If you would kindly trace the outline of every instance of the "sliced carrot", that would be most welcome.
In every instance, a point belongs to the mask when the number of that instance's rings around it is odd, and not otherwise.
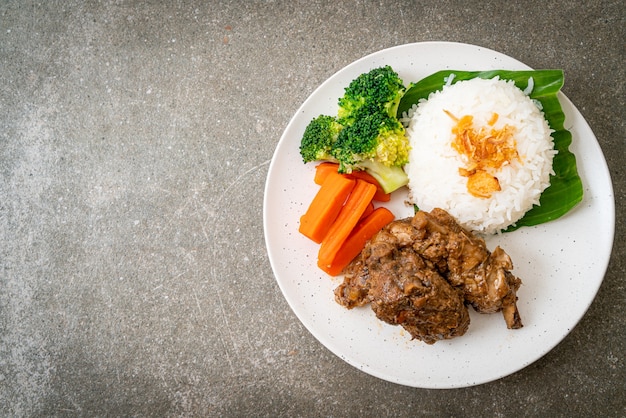
[[[384,190],[377,180],[367,172],[359,170],[355,170],[349,174],[345,174],[347,177],[356,179],[358,178],[366,181],[369,183],[373,184],[378,188],[373,199],[380,202],[388,202],[391,198],[391,194],[385,192]],[[316,184],[321,185],[330,172],[338,172],[339,164],[331,162],[322,162],[316,166],[314,181]]]
[[[371,214],[374,210],[374,206],[372,202],[370,202],[370,203],[365,210],[361,216],[361,217],[359,220],[359,222]]]
[[[376,179],[376,178],[371,175],[365,171],[360,170],[356,170],[347,175],[352,178],[364,180],[365,181],[376,186],[377,190],[375,195],[373,199],[377,201],[384,202],[388,202],[391,198],[391,194],[385,192],[381,185]]]
[[[314,181],[316,184],[321,185],[330,172],[338,173],[339,164],[330,162],[322,162],[316,166],[316,169],[314,177]]]
[[[383,189],[381,188],[379,189],[377,188],[376,192],[373,198],[373,200],[375,200],[381,202],[389,202],[391,199],[391,194],[389,193],[385,193]]]
[[[369,204],[370,204],[376,191],[376,186],[362,180],[357,179],[353,189],[340,212],[327,233],[321,244],[318,255],[318,265],[328,268],[331,264],[337,252],[354,228]]]
[[[332,276],[336,276],[341,273],[346,266],[356,257],[357,257],[371,238],[385,226],[395,219],[394,213],[383,207],[378,207],[371,214],[360,221],[340,248],[330,266],[320,266],[325,272]]]
[[[300,221],[299,232],[317,243],[321,243],[341,211],[346,200],[351,193],[356,184],[356,180],[347,178],[337,173],[330,173],[324,181],[308,208],[305,214],[301,216]]]

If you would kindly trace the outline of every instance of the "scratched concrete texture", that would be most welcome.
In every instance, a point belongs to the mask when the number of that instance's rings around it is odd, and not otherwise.
[[[626,414],[624,361],[626,249],[624,66],[625,8],[621,1],[601,0],[585,5],[569,1],[488,2],[472,1],[222,1],[135,2],[131,1],[5,1],[0,4],[0,415],[9,416],[617,416]],[[300,323],[283,297],[271,270],[264,242],[262,215],[263,190],[271,157],[285,127],[302,102],[329,76],[358,58],[389,46],[431,40],[467,42],[498,50],[536,68],[563,68],[567,76],[564,92],[587,118],[605,154],[613,181],[617,217],[614,249],[602,287],[582,322],[550,353],[521,371],[495,382],[458,390],[415,389],[383,381],[350,366],[321,345]]]

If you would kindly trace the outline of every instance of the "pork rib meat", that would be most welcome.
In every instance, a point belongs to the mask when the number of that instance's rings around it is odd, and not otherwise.
[[[445,210],[435,209],[430,212],[418,211],[414,217],[397,220],[390,223],[371,239],[360,254],[345,270],[344,282],[334,290],[336,302],[349,309],[369,303],[378,318],[393,325],[401,325],[416,339],[432,344],[439,340],[452,338],[462,335],[467,331],[470,320],[466,305],[470,305],[477,311],[483,313],[502,311],[508,328],[520,328],[522,324],[516,304],[517,298],[516,293],[522,281],[509,272],[513,267],[510,257],[499,247],[491,253],[486,247],[484,240],[464,229]]]

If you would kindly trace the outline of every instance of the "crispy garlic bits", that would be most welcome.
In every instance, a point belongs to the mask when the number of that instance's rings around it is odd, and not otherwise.
[[[467,178],[467,189],[473,196],[481,198],[489,198],[493,192],[500,190],[500,184],[494,174],[499,168],[515,159],[519,159],[515,141],[513,137],[514,131],[513,127],[506,125],[500,129],[493,128],[498,119],[498,114],[494,113],[486,126],[475,129],[472,115],[465,115],[459,118],[449,112],[445,111],[451,118],[457,122],[452,131],[454,138],[452,142],[452,147],[467,159],[467,167],[459,167],[459,174]]]

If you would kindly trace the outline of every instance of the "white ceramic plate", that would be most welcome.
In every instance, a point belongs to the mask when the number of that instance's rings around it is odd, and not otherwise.
[[[510,69],[515,70],[530,69],[525,64],[500,53],[472,45],[442,42],[429,42],[403,45],[373,53],[343,68],[314,91],[292,118],[279,142],[269,168],[264,197],[264,223],[266,243],[270,261],[279,286],[291,308],[307,329],[329,350],[355,367],[371,375],[403,385],[425,388],[459,388],[485,383],[514,373],[545,355],[573,329],[591,304],[603,279],[609,260],[614,234],[614,200],[609,172],[597,140],[581,114],[563,94],[560,98],[566,118],[565,127],[573,133],[572,150],[577,157],[578,170],[584,185],[584,200],[561,219],[535,227],[525,228],[486,240],[488,247],[502,246],[512,258],[515,266],[513,273],[522,279],[518,305],[524,325],[520,330],[508,330],[501,314],[481,315],[471,311],[471,325],[464,336],[430,345],[412,339],[402,328],[388,325],[376,319],[369,306],[348,310],[334,302],[333,290],[341,282],[340,278],[330,278],[315,266],[318,246],[298,233],[299,220],[318,189],[313,182],[314,164],[303,164],[299,152],[300,137],[310,120],[320,114],[336,114],[338,99],[349,82],[360,74],[378,66],[390,64],[407,84],[443,69],[470,70]],[[388,206],[398,218],[412,215],[412,208],[404,206],[406,192],[397,191]]]

